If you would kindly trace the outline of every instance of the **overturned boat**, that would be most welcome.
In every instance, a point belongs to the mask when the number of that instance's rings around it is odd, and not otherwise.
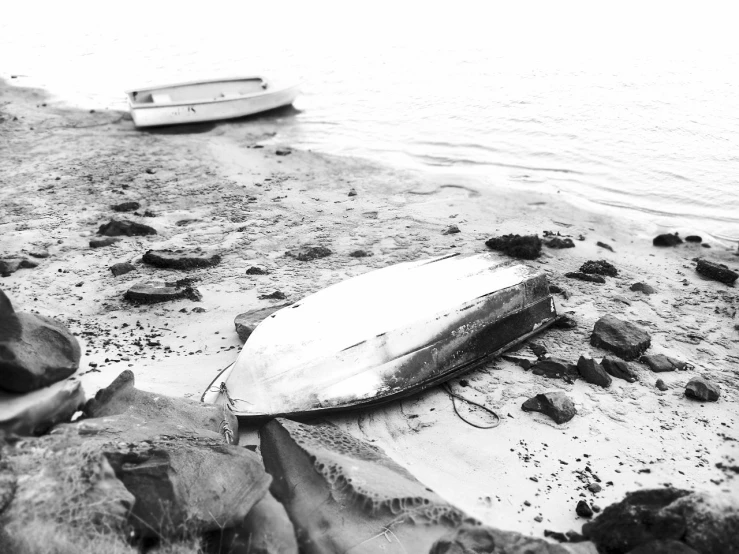
[[[130,112],[136,127],[168,125],[230,119],[259,113],[292,104],[298,94],[298,87],[293,84],[282,84],[270,81],[259,76],[188,82],[176,84],[148,87],[127,91]]]
[[[545,275],[531,267],[501,260],[493,252],[467,256],[450,255],[422,261],[402,263],[354,277],[329,287],[272,314],[259,324],[250,336],[235,363],[220,373],[201,397],[205,403],[227,402],[238,416],[244,418],[310,414],[369,406],[404,397],[438,384],[478,366],[551,324],[557,316]]]

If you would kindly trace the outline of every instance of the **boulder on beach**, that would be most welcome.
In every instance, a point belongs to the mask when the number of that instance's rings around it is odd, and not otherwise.
[[[600,552],[611,554],[626,554],[643,545],[656,541],[675,541],[683,543],[701,554],[739,554],[739,502],[734,494],[724,492],[715,494],[697,493],[670,487],[657,489],[648,489],[627,493],[624,500],[607,507],[597,518],[583,526],[583,535],[595,543]]]
[[[94,238],[89,241],[89,246],[92,248],[101,248],[111,246],[115,244],[121,240],[120,238],[116,237],[106,237],[104,238]]]
[[[300,261],[310,261],[328,256],[333,253],[329,248],[322,246],[305,245],[295,249],[287,251],[285,255],[296,259]]]
[[[179,249],[177,250],[148,250],[143,256],[142,261],[147,264],[160,268],[175,269],[190,269],[216,266],[221,260],[220,255],[208,255],[203,253],[188,251]]]
[[[156,235],[157,231],[153,228],[144,224],[127,220],[121,220],[111,219],[111,221],[100,226],[98,233],[100,235],[113,237],[114,236],[139,236]]]
[[[592,260],[584,262],[580,268],[580,272],[590,275],[600,275],[614,277],[618,276],[618,270],[610,263],[605,260],[599,260],[593,261]]]
[[[109,269],[110,269],[114,277],[117,277],[135,270],[136,269],[134,265],[128,262],[117,263],[112,265]]]
[[[544,243],[549,248],[559,249],[574,248],[575,245],[571,238],[554,237]]]
[[[653,239],[653,245],[661,247],[673,247],[683,242],[681,238],[676,234],[661,234]]]
[[[505,254],[514,258],[534,260],[539,257],[541,253],[542,242],[537,235],[527,235],[523,236],[516,234],[510,234],[499,237],[494,237],[487,240],[484,244],[490,249],[503,252]]]
[[[678,370],[684,370],[688,368],[688,364],[674,358],[661,354],[645,354],[639,358],[639,361],[645,364],[654,372],[664,372]]]
[[[286,306],[291,305],[288,303],[275,306],[270,306],[266,308],[250,311],[237,315],[234,321],[235,329],[240,339],[245,342],[256,328],[258,324],[271,315]]]
[[[117,212],[132,212],[138,210],[140,207],[140,203],[135,201],[128,201],[126,202],[120,203],[116,205],[112,205],[111,209]]]
[[[700,274],[706,277],[726,284],[731,286],[739,277],[739,273],[730,269],[726,265],[712,262],[702,259],[697,259],[696,271]]]
[[[252,266],[246,270],[245,274],[248,275],[266,275],[270,272],[265,269],[256,266]]]
[[[605,356],[600,363],[607,373],[613,377],[625,380],[628,382],[634,382],[638,380],[638,376],[636,372],[629,363],[609,356]]]
[[[702,243],[702,237],[697,235],[690,235],[685,237],[685,241],[687,242],[694,243]]]
[[[532,367],[533,373],[537,375],[542,375],[551,378],[562,378],[568,381],[573,381],[579,377],[577,367],[573,364],[563,359],[555,357],[549,357],[537,361]]]
[[[600,247],[608,250],[612,252],[614,252],[614,249],[609,244],[599,241],[595,244]]]
[[[685,396],[699,401],[710,401],[714,402],[718,400],[720,396],[720,388],[705,377],[698,376],[690,380],[686,386],[685,391]]]
[[[74,373],[79,366],[81,351],[77,340],[64,325],[48,317],[24,312],[16,312],[7,296],[0,289],[0,388],[11,392],[22,393],[29,392],[52,384],[68,377]]]
[[[596,347],[601,347],[614,353],[625,360],[631,360],[636,358],[644,352],[650,346],[651,338],[649,334],[638,326],[609,314],[600,318],[595,324],[591,338],[591,344]]]
[[[468,533],[465,524],[481,529],[478,522],[434,493],[377,447],[362,441],[328,423],[304,424],[285,419],[272,419],[260,431],[261,451],[265,466],[273,479],[271,492],[284,506],[295,528],[301,553],[316,554],[384,550],[409,554],[448,553],[459,551],[448,549],[460,534]],[[545,554],[565,554],[568,550],[544,540],[486,527],[497,552],[535,552]],[[464,545],[475,539],[470,537],[460,540]]]
[[[565,273],[565,277],[579,280],[587,282],[591,282],[600,284],[604,284],[606,282],[605,278],[601,276],[596,274],[592,275],[581,272],[569,272]]]
[[[145,281],[133,285],[124,295],[124,298],[135,304],[151,304],[187,298],[194,301],[198,301],[202,299],[200,292],[190,284],[177,282],[171,283],[159,280]]]
[[[459,228],[456,224],[452,224],[442,231],[442,235],[446,235],[457,234],[461,232]]]
[[[577,368],[580,375],[585,381],[606,388],[612,384],[612,378],[605,370],[602,365],[591,358],[581,355],[577,363]]]
[[[573,402],[564,392],[559,391],[538,394],[524,402],[522,405],[522,411],[534,411],[542,413],[548,416],[558,424],[562,424],[568,422],[575,416],[577,412]]]
[[[642,282],[638,282],[631,285],[630,287],[630,291],[641,292],[644,294],[650,295],[655,293],[657,291],[650,285]]]

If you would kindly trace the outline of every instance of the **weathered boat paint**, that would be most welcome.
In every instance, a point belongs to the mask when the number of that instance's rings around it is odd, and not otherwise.
[[[234,412],[241,417],[260,417],[295,414],[310,414],[379,404],[424,390],[481,364],[552,323],[557,315],[545,275],[530,267],[500,260],[496,254],[487,253],[471,256],[447,256],[426,261],[400,264],[365,274],[334,285],[277,312],[261,323],[250,337],[235,364],[219,375],[203,396],[203,401],[214,402],[220,395],[229,394]]]

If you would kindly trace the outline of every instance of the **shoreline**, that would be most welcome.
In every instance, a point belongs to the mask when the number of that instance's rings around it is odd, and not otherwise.
[[[496,409],[503,423],[491,432],[472,429],[455,416],[449,397],[439,389],[371,410],[326,417],[343,429],[377,445],[443,497],[491,525],[541,537],[545,528],[564,532],[584,522],[574,514],[575,503],[582,497],[604,507],[633,489],[665,484],[708,491],[738,487],[714,465],[737,457],[736,403],[739,374],[736,288],[703,279],[689,265],[694,256],[739,266],[732,249],[688,245],[661,250],[650,243],[661,230],[644,220],[593,211],[571,204],[565,195],[507,189],[478,190],[443,177],[388,167],[369,161],[296,150],[280,142],[279,129],[266,117],[202,126],[203,132],[188,134],[137,131],[124,113],[74,110],[49,101],[43,92],[0,84],[0,134],[7,143],[7,154],[0,163],[3,213],[0,257],[45,248],[49,257],[0,281],[17,310],[34,310],[65,322],[83,345],[80,374],[89,398],[126,369],[132,369],[141,390],[196,399],[219,370],[235,359],[241,345],[232,321],[240,313],[284,302],[257,299],[279,289],[291,302],[350,276],[395,263],[447,253],[483,252],[490,236],[551,232],[586,238],[570,250],[545,249],[535,265],[572,296],[554,296],[559,313],[573,316],[579,325],[574,331],[550,330],[535,337],[553,355],[575,362],[581,353],[600,357],[605,352],[588,344],[593,323],[608,312],[639,323],[652,333],[651,353],[665,353],[696,365],[694,370],[655,375],[638,363],[639,382],[617,381],[607,390],[579,381],[572,385],[545,379],[501,359],[466,375],[465,394]],[[204,299],[136,307],[123,300],[124,291],[143,278],[177,279],[194,276]],[[224,257],[218,266],[184,272],[157,269],[138,263],[146,249],[194,247]],[[560,427],[539,414],[522,413],[520,404],[535,393],[563,389],[574,398],[579,414]],[[158,229],[154,237],[131,237],[107,248],[91,249],[87,243],[110,218],[135,220]],[[683,398],[684,381],[701,373],[710,373],[723,385],[720,402],[702,405]],[[617,266],[621,275],[600,286],[563,277],[590,259],[605,259]],[[308,243],[330,247],[333,255],[309,263],[284,257],[284,251]],[[137,200],[153,217],[114,213],[109,205]],[[136,271],[114,278],[108,266],[123,261],[135,263]],[[648,296],[628,290],[636,280],[654,285],[658,294]],[[594,473],[603,484],[600,494],[586,490]],[[267,276],[244,275],[252,264],[270,270]],[[665,393],[653,388],[658,376],[670,387]],[[459,234],[441,234],[451,223],[460,226]],[[354,259],[349,252],[365,249],[373,255]],[[597,240],[612,245],[614,253],[597,246]],[[702,336],[700,342],[686,341],[690,334]]]

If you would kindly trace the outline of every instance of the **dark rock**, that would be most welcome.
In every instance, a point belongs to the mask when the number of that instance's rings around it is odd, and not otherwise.
[[[152,168],[147,168],[146,171],[146,173],[151,175],[156,174],[156,169]]]
[[[522,355],[518,353],[504,353],[501,357],[505,360],[512,362],[526,370],[527,370],[537,363],[538,358],[534,356],[530,356]]]
[[[706,243],[702,243],[701,246],[701,247],[706,248],[711,248],[711,245]]]
[[[543,533],[545,537],[550,538],[559,542],[569,542],[568,537],[564,533],[560,532],[553,531],[545,529]]]
[[[696,271],[700,274],[711,279],[730,285],[734,283],[739,276],[739,273],[736,272],[730,269],[725,265],[716,263],[701,259],[697,259]]]
[[[3,434],[12,434],[24,436],[38,435],[46,432],[57,424],[69,421],[85,402],[85,393],[80,382],[73,378],[61,381],[34,391],[22,393],[11,393],[0,391],[0,443]]]
[[[285,294],[280,291],[274,291],[274,292],[267,294],[263,294],[258,296],[259,299],[280,300],[284,300],[288,297]]]
[[[140,203],[133,201],[129,201],[114,205],[110,208],[117,212],[132,212],[138,210],[140,207]]]
[[[144,236],[157,234],[156,230],[149,226],[127,220],[118,220],[112,219],[109,223],[101,225],[98,231],[98,235],[111,236]]]
[[[33,250],[29,252],[30,256],[35,258],[42,259],[48,258],[50,254],[47,250],[41,249],[36,249],[38,250]]]
[[[262,268],[254,266],[252,266],[246,270],[246,275],[266,275],[270,272]]]
[[[192,313],[204,313],[207,311],[206,309],[199,306],[195,306],[197,307],[192,308]]]
[[[493,250],[500,251],[512,257],[522,259],[535,259],[540,256],[542,243],[538,235],[527,235],[525,236],[510,234],[499,237],[495,237],[491,238],[485,242],[486,246]]]
[[[302,246],[300,248],[286,252],[286,256],[294,258],[301,261],[310,261],[328,256],[332,254],[331,250],[322,246]]]
[[[289,303],[279,305],[267,307],[262,309],[249,311],[238,315],[234,320],[235,329],[240,339],[245,342],[260,322],[270,316],[278,310],[290,305]]]
[[[712,383],[703,377],[695,377],[688,382],[685,391],[685,395],[690,398],[701,401],[717,401],[720,396],[720,389],[716,384]]]
[[[555,284],[551,284],[550,283],[549,288],[550,293],[562,293],[563,291],[563,289],[559,286]]]
[[[669,388],[664,382],[662,379],[658,379],[655,383],[655,387],[659,390],[663,392],[669,390]]]
[[[24,393],[50,385],[73,374],[78,369],[81,352],[77,340],[64,325],[48,317],[22,312],[16,313],[4,292],[0,290],[0,388],[11,392]]]
[[[356,250],[350,253],[349,256],[357,258],[367,257],[371,255],[371,254],[365,251],[366,250]]]
[[[592,358],[588,358],[584,356],[580,356],[577,365],[578,372],[583,379],[588,382],[606,388],[610,386],[612,382],[612,379],[602,366],[596,362]]]
[[[196,219],[188,218],[190,219],[185,219],[179,220],[175,222],[175,225],[179,227],[183,227],[199,221]]]
[[[610,263],[604,260],[598,260],[596,261],[586,261],[580,268],[580,272],[587,274],[594,274],[615,277],[618,275],[618,270]]]
[[[580,500],[577,504],[576,508],[576,512],[578,516],[586,518],[590,518],[594,515],[593,511],[586,501]]]
[[[661,234],[653,239],[653,245],[661,247],[672,247],[682,243],[683,242],[677,234]]]
[[[117,277],[135,270],[136,269],[134,265],[128,262],[124,262],[120,263],[116,263],[109,267],[114,277]]]
[[[142,258],[143,262],[156,267],[172,269],[190,269],[216,266],[221,260],[220,255],[210,255],[182,250],[148,250]]]
[[[0,275],[6,277],[17,271],[20,267],[20,259],[10,259],[8,260],[0,260]]]
[[[553,357],[551,358],[542,359],[532,366],[533,373],[537,375],[543,375],[549,378],[563,378],[566,380],[575,380],[579,375],[576,366],[562,359]]]
[[[529,399],[522,404],[523,411],[534,411],[542,413],[548,416],[559,424],[565,423],[571,420],[577,414],[573,401],[563,392],[558,391],[539,394]]]
[[[662,372],[687,369],[687,364],[681,361],[662,354],[648,354],[640,357],[639,361],[645,364],[654,372]]]
[[[276,149],[275,154],[278,156],[286,156],[291,154],[293,152],[289,149],[285,149],[287,148],[283,149]]]
[[[159,216],[155,213],[149,210],[145,210],[143,214],[141,215],[144,217],[148,217],[150,218],[157,217]]]
[[[452,224],[442,232],[442,235],[447,235],[460,233],[461,232],[458,226],[453,224]]]
[[[642,544],[629,552],[628,554],[699,554],[697,551],[680,541],[672,539],[668,539],[666,540],[655,540]]]
[[[605,278],[599,275],[590,275],[580,272],[569,272],[565,274],[565,278],[566,277],[583,281],[596,283],[603,284],[606,282]]]
[[[120,241],[122,239],[115,237],[108,237],[100,239],[91,239],[89,242],[89,246],[92,248],[98,248],[110,246]]]
[[[653,287],[645,283],[641,282],[637,282],[630,286],[630,290],[635,291],[641,292],[648,295],[654,294],[657,291]]]
[[[598,246],[608,250],[612,252],[614,252],[613,248],[609,245],[606,243],[598,241],[596,244]]]
[[[702,237],[700,236],[694,235],[690,235],[684,238],[686,242],[697,243],[702,243]]]
[[[540,359],[546,356],[548,352],[545,346],[539,343],[535,342],[530,342],[528,345],[530,350]]]
[[[150,304],[180,299],[187,298],[197,301],[202,300],[202,295],[195,288],[190,285],[179,285],[176,283],[169,283],[162,281],[144,281],[133,286],[123,295],[126,299],[134,303],[141,304]]]
[[[577,327],[577,323],[572,317],[565,315],[559,315],[555,321],[552,326],[555,328],[566,329],[574,329]]]
[[[523,535],[482,526],[462,511],[448,503],[413,477],[411,473],[388,457],[376,446],[364,442],[330,424],[307,425],[284,419],[273,419],[260,429],[261,451],[266,469],[273,477],[272,493],[284,506],[296,529],[300,551],[306,554],[391,550],[413,554],[449,554],[477,552],[528,552],[532,554],[565,554],[563,547]],[[388,521],[392,521],[392,534],[386,534]]]
[[[348,194],[349,197],[357,196],[357,193],[355,189],[351,189]]]
[[[568,530],[565,534],[571,543],[577,543],[586,541],[585,537],[581,534],[573,530]]]
[[[573,241],[569,238],[555,237],[543,243],[547,246],[551,248],[557,249],[574,248],[575,246]]]
[[[591,492],[595,494],[601,492],[602,488],[598,483],[590,483],[587,488]]]
[[[633,359],[639,356],[650,346],[651,338],[648,333],[630,322],[622,320],[612,315],[606,315],[599,319],[595,324],[591,338],[591,344],[596,347],[604,348],[627,360]]]
[[[602,366],[608,374],[616,378],[622,379],[630,382],[634,382],[638,380],[638,376],[634,369],[627,362],[606,356],[601,362]]]

